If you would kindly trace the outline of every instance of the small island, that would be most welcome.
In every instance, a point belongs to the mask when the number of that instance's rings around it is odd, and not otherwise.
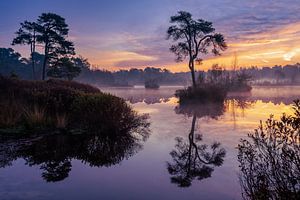
[[[159,85],[157,80],[155,79],[149,79],[145,81],[145,88],[148,89],[159,89],[160,86]]]

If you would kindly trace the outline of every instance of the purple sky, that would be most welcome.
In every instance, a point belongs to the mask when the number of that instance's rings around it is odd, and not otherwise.
[[[223,33],[226,37],[229,48],[221,58],[208,58],[207,66],[213,63],[228,65],[232,59],[233,52],[238,52],[240,65],[268,65],[294,63],[300,60],[300,51],[299,43],[300,37],[300,4],[299,0],[210,0],[96,0],[42,0],[0,0],[0,47],[9,47],[20,22],[27,20],[35,20],[42,12],[54,12],[64,17],[70,27],[70,38],[75,44],[77,53],[88,58],[90,62],[102,68],[113,69],[131,67],[143,67],[147,66],[166,67],[176,71],[186,71],[183,64],[174,63],[174,56],[168,51],[171,41],[165,41],[170,16],[181,10],[190,11],[195,18],[201,18],[213,22],[217,31]],[[28,46],[19,47],[13,47],[25,56],[28,55]]]

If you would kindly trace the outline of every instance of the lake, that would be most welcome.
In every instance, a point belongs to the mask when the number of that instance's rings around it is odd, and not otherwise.
[[[1,142],[0,147],[0,199],[50,199],[161,199],[219,199],[226,200],[241,199],[241,189],[238,176],[239,172],[237,157],[237,146],[241,138],[246,138],[248,134],[258,127],[260,120],[265,120],[272,114],[278,119],[282,113],[292,114],[291,104],[293,100],[300,97],[300,86],[264,87],[254,87],[251,93],[231,94],[223,105],[208,104],[190,107],[179,107],[174,94],[175,90],[181,88],[176,86],[163,86],[157,90],[147,90],[142,87],[126,88],[101,88],[102,91],[108,92],[126,99],[138,113],[149,113],[150,135],[148,139],[138,144],[131,144],[128,150],[126,142],[104,143],[104,148],[96,154],[92,152],[94,147],[89,142],[92,138],[82,138],[76,135],[67,137],[32,138],[30,148],[21,149],[18,156],[14,157],[12,149],[15,144],[9,141]],[[185,148],[192,148],[190,134],[199,135],[198,144],[203,151],[208,151],[208,155],[214,154],[211,144],[217,144],[216,153],[220,153],[223,162],[218,164],[196,163],[201,169],[195,177],[182,181],[182,177],[192,169],[178,169],[180,162],[184,160]],[[47,160],[47,154],[38,153],[45,152],[51,148],[51,156],[68,150],[67,162],[57,163]],[[88,150],[72,155],[72,145]],[[89,143],[87,147],[83,145],[83,141]],[[24,145],[27,141],[22,141],[18,144]],[[59,140],[60,146],[55,146]],[[222,154],[223,149],[227,154]]]

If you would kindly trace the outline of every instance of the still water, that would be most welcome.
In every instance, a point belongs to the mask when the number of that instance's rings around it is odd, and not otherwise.
[[[150,128],[151,132],[148,140],[137,143],[128,140],[109,142],[83,136],[55,136],[31,138],[29,146],[27,141],[19,141],[18,145],[27,148],[20,148],[16,151],[15,143],[11,141],[0,142],[0,199],[134,199],[231,199],[241,199],[241,189],[238,177],[239,169],[237,159],[237,146],[241,138],[246,138],[248,133],[257,127],[260,120],[266,120],[272,113],[277,119],[283,113],[292,114],[291,104],[293,100],[300,97],[300,87],[254,87],[251,93],[237,94],[231,94],[224,104],[220,105],[209,104],[190,107],[181,107],[177,105],[177,100],[173,95],[176,89],[181,87],[162,87],[157,90],[147,90],[141,87],[133,88],[102,88],[102,91],[109,92],[126,99],[138,113],[149,113],[151,123]],[[55,163],[50,157],[57,155],[63,155],[63,162]],[[201,150],[199,158],[192,149],[197,146]],[[100,142],[101,148],[95,148]]]

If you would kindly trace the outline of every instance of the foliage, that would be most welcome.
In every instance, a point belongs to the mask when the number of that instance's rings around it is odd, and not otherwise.
[[[38,129],[39,131],[48,130],[57,130],[61,129],[70,130],[79,130],[83,132],[88,132],[109,133],[113,135],[125,133],[130,130],[137,130],[143,124],[145,128],[149,125],[146,120],[148,116],[139,115],[122,99],[109,94],[104,94],[97,89],[91,86],[71,81],[54,80],[42,81],[25,81],[12,79],[0,78],[0,106],[5,112],[0,111],[0,128],[22,127],[31,132]]]
[[[155,79],[149,79],[145,81],[145,88],[154,89],[158,89],[160,87],[157,80]]]
[[[42,13],[38,18],[37,22],[30,22],[26,21],[20,24],[21,28],[16,32],[16,36],[12,43],[13,45],[20,44],[24,45],[25,44],[30,45],[31,58],[32,62],[33,78],[35,78],[35,62],[36,44],[43,45],[44,50],[44,54],[42,78],[44,81],[46,74],[46,66],[55,67],[62,58],[69,57],[75,54],[75,51],[73,43],[67,40],[69,29],[66,23],[64,18],[56,14],[52,13]],[[74,74],[74,70],[73,68],[70,69],[73,75],[68,77],[72,77],[78,73],[78,72]],[[66,68],[68,69],[68,64]]]
[[[83,130],[95,132],[106,132],[113,135],[117,134],[121,134],[137,127],[143,119],[147,118],[147,116],[142,116],[138,117],[138,114],[122,99],[109,94],[100,93],[102,94],[88,94],[82,95],[75,99],[72,105],[72,118],[73,126],[79,128]],[[146,123],[145,126],[149,126]]]
[[[32,78],[35,79],[36,77],[35,66],[35,62],[36,44],[38,35],[37,34],[38,29],[39,31],[38,24],[34,22],[32,22],[25,21],[19,25],[21,25],[21,28],[16,32],[16,36],[13,40],[12,45],[18,45],[16,44],[23,45],[30,45],[31,60],[32,66]]]
[[[189,87],[185,89],[179,90],[176,91],[175,96],[179,98],[179,103],[182,104],[194,102],[204,103],[202,102],[223,102],[226,97],[227,93],[227,89],[221,85],[202,84],[201,86],[193,87]]]
[[[37,23],[39,26],[38,28],[39,36],[37,39],[38,42],[44,45],[44,53],[45,57],[43,65],[43,80],[45,79],[46,67],[47,63],[51,66],[54,64],[62,57],[70,56],[75,54],[74,46],[72,42],[68,41],[67,38],[69,31],[68,25],[66,23],[64,18],[56,14],[52,13],[42,13],[42,15],[38,17]]]
[[[300,118],[300,101],[296,100],[294,106],[294,115],[292,116],[284,114],[279,120],[275,120],[272,115],[263,126],[262,122],[257,130],[253,133],[249,134],[249,140],[242,139],[238,147],[239,152],[238,157],[241,172],[240,177],[240,182],[242,187],[244,199],[295,199],[295,200],[300,198]]]
[[[176,55],[176,61],[180,62],[184,60],[188,57],[189,61],[188,65],[192,75],[193,87],[196,87],[195,70],[194,62],[200,60],[200,54],[207,54],[211,46],[211,52],[215,55],[219,55],[220,51],[224,51],[227,47],[223,34],[216,33],[211,22],[206,21],[202,19],[194,20],[191,14],[187,12],[183,11],[179,11],[177,15],[171,16],[170,23],[175,24],[169,27],[167,33],[167,39],[172,39],[176,44],[171,46],[170,50]]]
[[[79,75],[81,71],[81,67],[76,64],[72,57],[71,59],[67,57],[63,57],[59,59],[58,59],[55,64],[54,63],[50,70],[49,68],[48,74],[49,77],[58,78],[65,78],[68,80],[72,80],[77,76]]]
[[[206,74],[200,73],[199,76],[197,84],[199,85],[208,84],[219,85],[225,88],[226,88],[227,91],[232,92],[247,92],[251,90],[252,88],[250,85],[251,76],[245,70],[241,69],[238,71],[229,71],[223,68],[217,64],[214,64],[212,67]]]
[[[17,74],[17,75],[22,74],[26,74],[27,66],[27,62],[28,61],[20,56],[22,55],[16,52],[11,48],[0,48],[0,74],[2,74],[8,76],[13,72]],[[25,76],[28,77],[30,76]]]

